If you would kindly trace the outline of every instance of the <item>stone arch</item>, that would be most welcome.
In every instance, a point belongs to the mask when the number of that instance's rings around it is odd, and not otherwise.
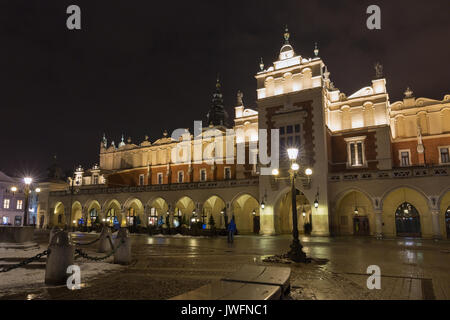
[[[124,202],[123,207],[125,215],[125,222],[127,226],[138,225],[146,225],[144,215],[144,206],[142,202],[139,198],[135,197],[130,197]]]
[[[292,198],[291,187],[286,187],[278,194],[275,202],[274,211],[274,221],[275,231],[278,233],[292,233],[293,226],[292,223]],[[297,220],[298,224],[297,226],[300,234],[304,232],[304,225],[307,223],[312,223],[312,216],[311,203],[308,199],[306,195],[297,188],[296,189],[297,194],[296,197],[296,206],[298,219]],[[305,213],[303,216],[303,212]]]
[[[114,218],[116,218],[121,227],[126,225],[125,218],[122,213],[122,208],[120,202],[116,199],[112,199],[105,202],[104,208],[103,206],[104,210],[105,218],[104,216],[105,221],[101,220],[107,225],[112,226],[114,221]]]
[[[227,223],[231,220],[233,213],[228,210],[226,206],[226,203],[223,198],[217,195],[213,195],[206,199],[203,205],[202,213],[200,213],[200,218],[202,218],[209,228],[209,224],[210,216],[212,216],[215,223],[215,227],[220,229],[225,228]]]
[[[433,233],[432,230],[432,220],[430,211],[428,198],[420,191],[418,189],[411,186],[406,187],[402,186],[400,187],[393,188],[385,192],[382,199],[382,220],[384,225],[382,226],[383,234],[390,236],[397,236],[395,217],[395,214],[398,208],[405,202],[409,203],[417,209],[420,218],[421,232],[422,237],[431,237]]]
[[[247,193],[242,194],[238,196],[240,197],[235,197],[232,203],[232,211],[234,215],[237,228],[240,233],[259,233],[259,214],[260,208],[259,203],[255,197]]]
[[[162,218],[165,224],[165,215],[166,217],[168,210],[169,212],[169,207],[167,202],[164,198],[160,197],[157,197],[152,199],[147,203],[148,211],[148,224],[153,225],[158,225],[158,221],[160,221],[162,216]]]
[[[81,203],[78,201],[76,201],[72,203],[71,215],[70,220],[70,224],[73,226],[77,226],[82,222],[80,221],[83,217],[83,212]]]
[[[358,188],[350,188],[338,194],[336,198],[335,207],[332,213],[333,216],[331,220],[333,221],[332,228],[335,233],[342,235],[350,234],[353,235],[374,235],[376,230],[374,209],[372,199],[368,193]]]
[[[104,213],[102,212],[100,203],[96,200],[91,199],[86,202],[85,207],[87,218],[87,226],[91,226],[95,223],[101,223],[101,222],[104,217]]]
[[[450,239],[450,190],[447,190],[442,193],[440,198],[439,201],[439,209],[440,215],[439,219],[440,225],[441,230],[440,231],[444,238]]]
[[[63,227],[66,225],[65,208],[64,204],[61,202],[57,202],[54,207],[54,211],[52,214],[51,222],[52,226]]]
[[[192,216],[195,211],[196,207],[194,202],[193,199],[187,196],[184,196],[180,198],[175,202],[174,215],[174,220],[175,220],[180,224],[185,223],[183,224],[189,225],[189,222]]]

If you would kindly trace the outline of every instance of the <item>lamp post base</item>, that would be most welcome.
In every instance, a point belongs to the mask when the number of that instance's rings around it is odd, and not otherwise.
[[[290,247],[291,249],[287,254],[288,258],[295,262],[299,262],[306,263],[311,262],[311,259],[307,257],[305,253],[303,252],[302,247],[299,241],[293,240],[293,241]]]

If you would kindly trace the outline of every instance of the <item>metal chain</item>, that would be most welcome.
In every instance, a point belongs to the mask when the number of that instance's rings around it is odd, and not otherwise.
[[[47,255],[50,253],[50,249],[48,249],[40,253],[33,257],[27,259],[17,264],[1,268],[0,271],[0,273],[5,272],[7,272],[14,269],[19,268],[37,260],[38,260],[42,257]]]
[[[99,238],[95,239],[92,241],[85,243],[77,243],[73,241],[73,244],[77,246],[85,246],[90,245],[100,240],[100,236]]]
[[[75,259],[79,257],[85,258],[85,259],[93,261],[100,261],[104,260],[113,255],[122,244],[125,243],[124,239],[122,239],[118,246],[105,256],[101,257],[92,257],[87,254],[80,249],[75,249],[75,253],[79,254],[78,255]]]

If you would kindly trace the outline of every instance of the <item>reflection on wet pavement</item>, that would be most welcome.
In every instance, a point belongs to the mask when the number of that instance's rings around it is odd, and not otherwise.
[[[65,287],[44,288],[4,297],[10,299],[166,299],[199,287],[211,281],[219,279],[235,271],[244,264],[271,265],[289,266],[292,271],[291,282],[292,288],[291,299],[450,299],[449,253],[450,243],[446,241],[435,242],[430,240],[404,239],[391,239],[381,240],[359,237],[300,237],[304,250],[314,261],[309,264],[282,264],[261,262],[266,256],[287,253],[291,240],[291,236],[237,236],[233,244],[229,245],[224,237],[211,238],[173,237],[152,237],[145,235],[132,235],[132,244],[133,264],[120,271],[109,271],[92,280],[86,282],[81,290],[69,290]],[[381,270],[381,290],[367,290],[367,268],[371,265],[378,265]],[[93,240],[93,235],[83,235],[83,241]]]

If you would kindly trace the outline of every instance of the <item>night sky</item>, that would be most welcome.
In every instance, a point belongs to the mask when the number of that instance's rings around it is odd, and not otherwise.
[[[232,120],[237,89],[243,91],[245,106],[256,106],[256,81],[253,76],[257,73],[260,56],[268,64],[276,60],[283,41],[284,26],[288,24],[294,51],[306,57],[313,56],[314,42],[318,42],[321,56],[327,65],[335,86],[348,95],[362,87],[370,85],[375,73],[373,66],[377,60],[383,64],[391,103],[402,98],[407,86],[411,86],[416,96],[442,100],[450,91],[450,4],[449,0],[411,1],[268,1],[256,0],[160,1],[0,0],[0,106],[1,110],[0,143],[0,170],[17,177],[27,173],[43,179],[55,153],[63,169],[70,169],[79,164],[89,168],[98,161],[99,147],[103,132],[118,145],[122,132],[136,144],[142,143],[146,133],[152,142],[161,137],[163,129],[192,128],[194,120],[204,120],[211,103],[217,72],[220,76],[226,108]],[[72,4],[80,5],[82,13],[82,30],[69,31],[66,27],[66,8]],[[366,25],[366,7],[374,3],[381,7],[381,30],[367,30]]]

